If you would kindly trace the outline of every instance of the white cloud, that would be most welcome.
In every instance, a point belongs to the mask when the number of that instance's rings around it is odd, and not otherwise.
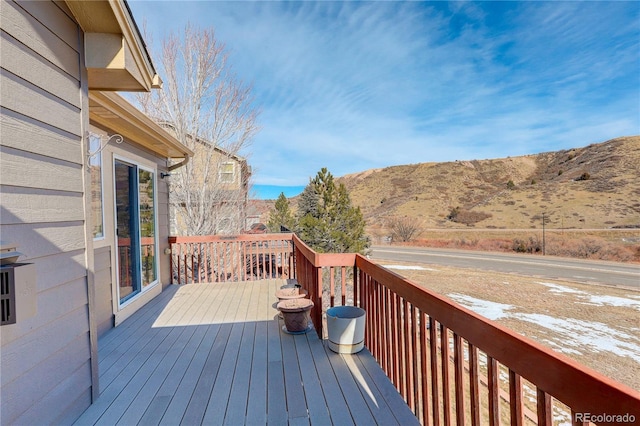
[[[640,59],[638,9],[628,2],[490,2],[486,3],[394,2],[134,2],[130,3],[138,21],[146,19],[157,40],[164,31],[181,29],[188,20],[202,26],[213,25],[219,38],[227,44],[236,73],[251,85],[262,110],[262,129],[251,148],[257,183],[305,184],[323,166],[337,176],[374,167],[432,161],[503,157],[580,146],[618,136],[638,133],[640,126],[640,77],[636,71]]]

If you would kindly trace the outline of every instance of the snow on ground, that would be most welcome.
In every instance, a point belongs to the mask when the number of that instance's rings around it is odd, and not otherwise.
[[[435,269],[427,268],[419,266],[403,265],[381,265],[388,269],[405,270],[419,270],[434,271],[438,271]]]
[[[579,353],[583,348],[588,352],[597,352],[608,351],[621,356],[629,357],[640,363],[640,336],[627,333],[614,329],[605,323],[586,321],[570,318],[563,319],[541,314],[514,313],[511,317],[520,320],[533,323],[546,328],[552,330],[557,337],[553,337],[556,342],[546,340],[554,345],[558,351],[566,353]],[[562,341],[562,346],[555,346],[558,340]]]
[[[551,289],[550,292],[555,293],[560,293],[579,294],[583,294],[585,295],[589,293],[586,293],[586,292],[574,289],[568,287],[553,283],[542,282],[538,282],[538,283]]]
[[[605,305],[621,307],[628,307],[640,310],[640,300],[634,298],[628,297],[621,297],[601,295],[590,295],[589,298],[590,303],[594,304],[598,306],[603,306]]]
[[[554,283],[542,282],[537,283],[550,288],[549,292],[560,294],[573,294],[577,297],[586,301],[583,302],[577,302],[597,306],[605,306],[628,307],[640,310],[640,296],[634,295],[630,295],[627,297],[622,297],[602,295],[593,295],[583,291],[574,289]]]
[[[606,324],[594,321],[587,321],[570,318],[558,318],[542,314],[522,313],[516,312],[516,306],[484,300],[461,294],[453,293],[447,295],[452,299],[471,310],[491,320],[504,319],[510,318],[532,323],[551,331],[550,337],[541,339],[556,350],[568,354],[580,354],[583,350],[589,352],[611,352],[617,355],[628,357],[640,363],[640,334],[632,334],[613,328]]]
[[[511,315],[506,311],[516,308],[512,305],[488,301],[461,294],[448,294],[449,297],[469,309],[491,320],[495,320],[507,317]]]

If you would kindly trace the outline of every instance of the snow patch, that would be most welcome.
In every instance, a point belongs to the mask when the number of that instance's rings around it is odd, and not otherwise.
[[[404,265],[383,265],[384,267],[389,269],[404,270],[420,270],[437,271],[436,269],[426,268],[420,266]]]
[[[636,333],[629,333],[600,322],[579,320],[572,318],[557,318],[550,315],[512,312],[516,308],[512,305],[494,302],[476,298],[467,295],[452,293],[447,296],[469,309],[491,320],[496,320],[504,318],[511,318],[535,324],[553,332],[544,341],[553,348],[561,353],[578,355],[585,351],[594,352],[610,352],[619,356],[628,357],[640,363],[640,336]],[[608,302],[620,302],[616,300]]]
[[[622,297],[601,295],[589,295],[589,301],[594,304],[598,306],[602,306],[606,305],[620,307],[628,307],[640,310],[640,301],[633,298]]]
[[[592,352],[599,352],[608,351],[620,356],[628,357],[640,363],[640,337],[617,330],[604,323],[596,322],[589,322],[570,318],[564,319],[541,314],[514,313],[509,317],[533,323],[551,330],[560,336],[555,338],[556,344],[552,345],[559,351],[566,353],[575,353],[581,348],[587,348]],[[561,344],[557,343],[560,338]]]
[[[557,293],[581,294],[588,294],[586,292],[574,289],[568,287],[553,283],[542,282],[538,282],[538,283],[551,289],[550,292]]]
[[[592,295],[587,292],[560,285],[555,283],[543,282],[536,282],[539,284],[549,288],[551,293],[566,294],[575,294],[579,298],[585,300],[576,303],[594,306],[602,306],[629,307],[635,309],[640,310],[640,296],[634,295],[630,295],[626,297],[622,297],[602,295]]]
[[[471,310],[491,320],[495,320],[508,317],[510,315],[506,312],[514,308],[513,305],[498,303],[475,298],[467,295],[453,293],[447,295],[457,302]]]

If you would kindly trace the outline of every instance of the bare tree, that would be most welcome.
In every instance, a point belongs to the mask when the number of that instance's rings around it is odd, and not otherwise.
[[[176,233],[192,235],[208,235],[222,233],[237,233],[244,229],[250,172],[245,159],[238,154],[248,147],[257,131],[257,110],[254,106],[250,88],[238,80],[232,71],[224,45],[216,40],[213,28],[201,29],[186,25],[183,34],[169,34],[162,44],[159,65],[160,74],[163,78],[163,89],[137,95],[140,106],[145,113],[172,130],[177,139],[195,152],[194,157],[185,165],[174,170],[170,180],[170,200]]]
[[[418,224],[415,219],[407,217],[391,217],[387,222],[387,226],[391,232],[392,241],[409,242],[420,229],[419,224]]]

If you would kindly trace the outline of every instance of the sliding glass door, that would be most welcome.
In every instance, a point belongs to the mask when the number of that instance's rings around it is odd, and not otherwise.
[[[115,190],[116,230],[118,245],[118,299],[121,304],[134,297],[146,288],[157,281],[157,250],[155,183],[155,173],[136,164],[116,159],[114,166]]]

